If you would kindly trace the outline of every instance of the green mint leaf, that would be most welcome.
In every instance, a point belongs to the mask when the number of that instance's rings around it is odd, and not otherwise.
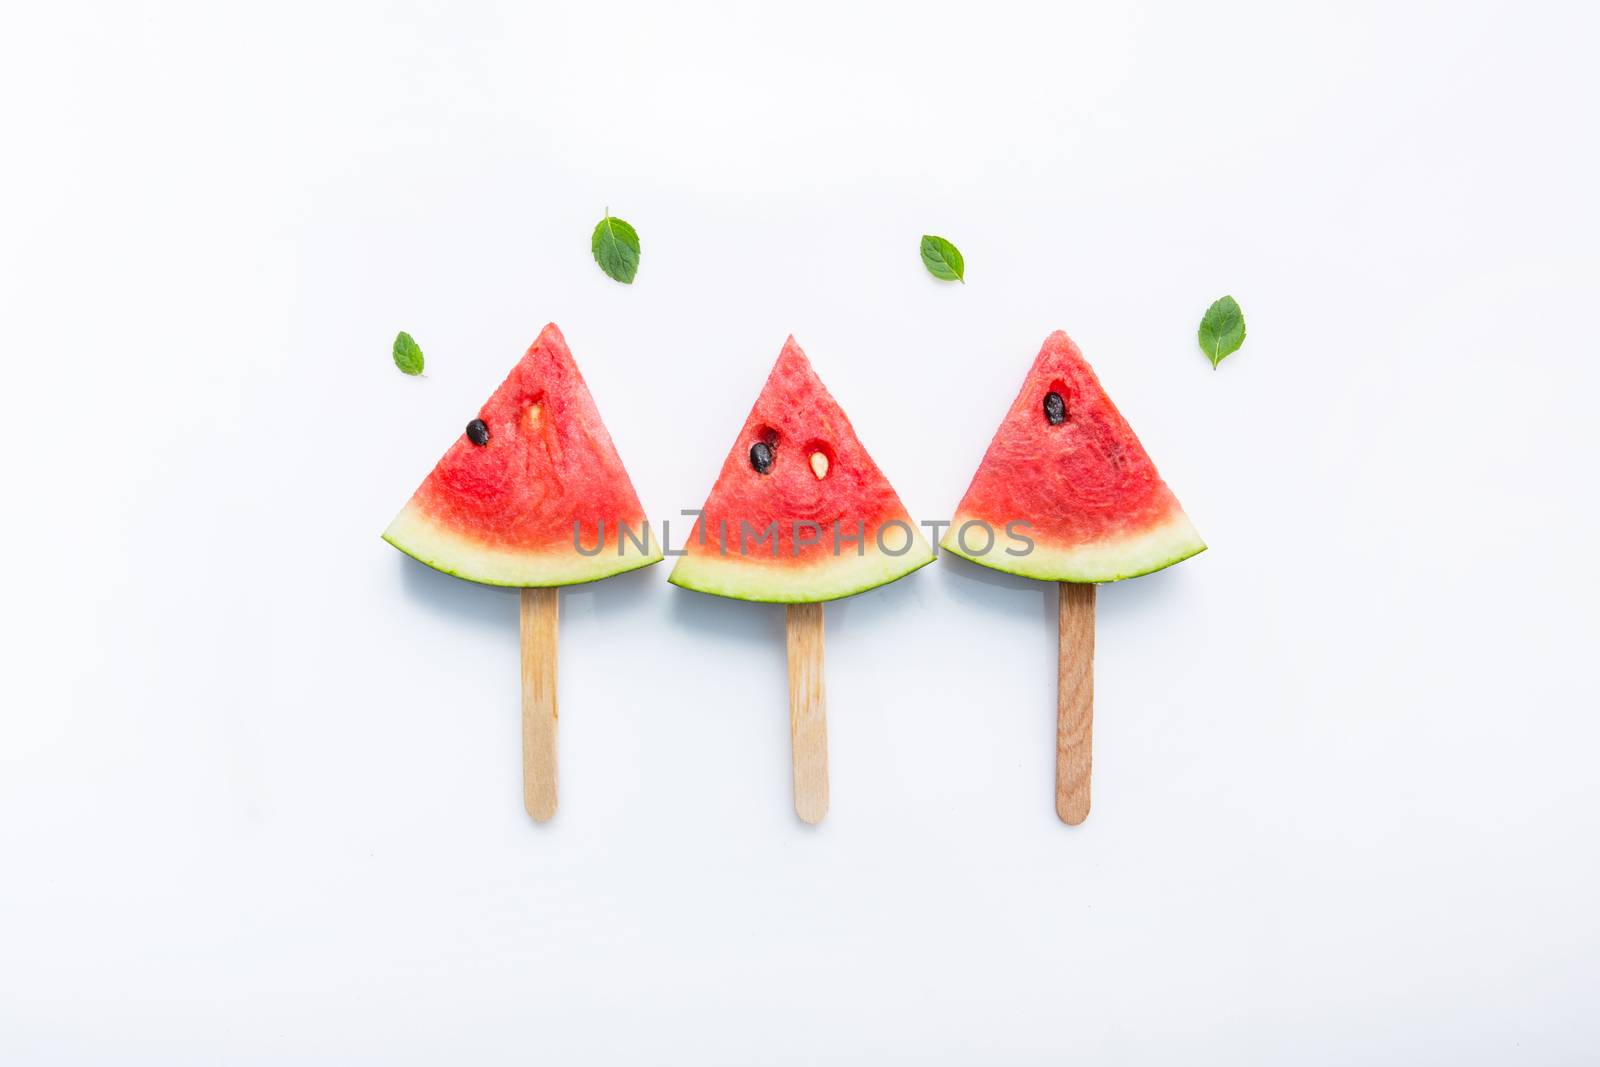
[[[422,374],[424,367],[424,357],[422,351],[413,338],[407,333],[403,331],[398,333],[393,344],[392,355],[396,367],[404,373],[413,376]]]
[[[925,235],[921,239],[920,252],[923,263],[930,274],[942,280],[957,280],[964,283],[964,261],[960,252],[952,242],[940,236]]]
[[[1210,305],[1203,318],[1198,331],[1199,346],[1215,369],[1223,359],[1240,348],[1246,338],[1246,328],[1241,308],[1231,295],[1219,299]]]
[[[638,268],[640,257],[640,242],[636,230],[626,221],[611,217],[608,212],[594,228],[591,241],[592,255],[602,271],[614,280],[626,284],[632,284]]]

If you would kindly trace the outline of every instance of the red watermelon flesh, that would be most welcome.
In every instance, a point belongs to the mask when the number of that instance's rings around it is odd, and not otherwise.
[[[796,342],[790,336],[731,449],[669,581],[682,587],[739,599],[787,603],[823,601],[851,595],[897,579],[933,560],[932,550]],[[770,464],[763,473],[752,454],[758,445],[767,447]],[[762,537],[774,522],[778,532],[768,540]]]
[[[645,514],[588,389],[557,326],[549,324],[477,414],[488,430],[488,441],[480,446],[464,432],[446,453],[383,535],[392,545],[432,567],[469,580],[509,586],[548,586],[590,581],[658,561],[663,557],[650,535]]]
[[[1139,441],[1070,337],[1059,331],[1047,338],[1017,397],[997,431],[940,546],[989,567],[1039,579],[1069,582],[1107,582],[1156,571],[1203,551],[1206,546]],[[1018,520],[1016,529],[1034,542],[1032,550],[1014,556],[1005,549],[1023,550],[1021,544],[1007,537],[1007,524]],[[1061,396],[1064,418],[1053,424],[1046,405],[1051,392]],[[962,531],[968,523],[986,524],[996,535],[992,548],[981,525]]]

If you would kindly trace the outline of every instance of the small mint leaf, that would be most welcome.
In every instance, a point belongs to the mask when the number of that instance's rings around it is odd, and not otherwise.
[[[1240,348],[1246,337],[1246,329],[1241,307],[1231,295],[1219,299],[1210,305],[1203,318],[1198,331],[1199,346],[1215,369],[1223,359]]]
[[[631,284],[635,278],[640,258],[640,242],[636,230],[626,221],[612,217],[607,213],[594,228],[591,241],[592,255],[602,271],[614,280],[626,284]]]
[[[396,367],[405,374],[414,376],[422,374],[424,367],[424,357],[421,349],[412,337],[403,331],[398,333],[393,344],[392,355]]]
[[[940,236],[925,235],[921,239],[920,252],[923,263],[930,274],[942,280],[956,280],[964,283],[964,261],[960,252],[952,242]]]

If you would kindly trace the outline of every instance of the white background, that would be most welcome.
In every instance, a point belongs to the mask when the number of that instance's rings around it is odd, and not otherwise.
[[[1591,5],[1341,4],[639,6],[15,5],[0,28],[0,351],[4,668],[0,675],[0,1061],[46,1063],[1578,1063],[1600,1055],[1596,638],[1597,255],[1596,18]],[[794,332],[917,518],[947,518],[1045,334],[1072,332],[1213,547],[1171,571],[1101,590],[1093,815],[1074,831],[1053,814],[1054,589],[949,561],[827,610],[833,811],[816,831],[791,814],[781,611],[672,589],[664,565],[562,595],[562,811],[540,827],[520,807],[516,595],[430,573],[378,540],[393,513],[548,319],[563,326],[649,512],[698,506],[786,334]],[[643,235],[637,284],[613,284],[589,260],[589,231],[607,205]],[[1200,313],[1225,292],[1245,307],[1249,342],[1214,373],[1193,341]],[[947,234],[966,252],[968,285],[933,282],[916,257],[921,233]],[[406,379],[389,362],[397,329],[423,344],[428,376]]]

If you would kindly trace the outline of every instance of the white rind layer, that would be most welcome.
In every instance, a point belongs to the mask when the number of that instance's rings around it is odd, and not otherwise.
[[[1124,537],[1064,548],[1045,546],[1036,537],[1032,551],[1022,556],[1008,555],[1006,549],[1016,545],[1004,536],[1004,527],[997,528],[995,543],[985,555],[966,551],[959,542],[959,530],[969,521],[982,522],[971,515],[958,514],[940,543],[942,548],[984,566],[1030,578],[1057,582],[1100,583],[1135,577],[1157,571],[1204,551],[1206,546],[1185,513],[1178,510],[1159,525]],[[969,542],[986,541],[987,536],[974,529],[968,538]]]
[[[562,549],[538,551],[498,548],[464,537],[435,523],[413,503],[409,503],[381,536],[398,549],[427,565],[450,575],[485,584],[520,587],[538,587],[580,584],[636,569],[664,559],[652,532],[645,526],[647,552],[641,553],[631,540],[622,539],[622,555],[617,552],[615,532],[608,530],[608,546],[597,555],[584,557],[569,544]]]
[[[743,600],[777,603],[804,603],[828,601],[850,596],[896,580],[933,561],[935,553],[918,532],[906,553],[895,557],[879,551],[876,544],[869,543],[859,557],[848,545],[838,556],[828,555],[813,565],[798,567],[757,555],[720,554],[713,552],[680,557],[668,580],[681,588]]]

